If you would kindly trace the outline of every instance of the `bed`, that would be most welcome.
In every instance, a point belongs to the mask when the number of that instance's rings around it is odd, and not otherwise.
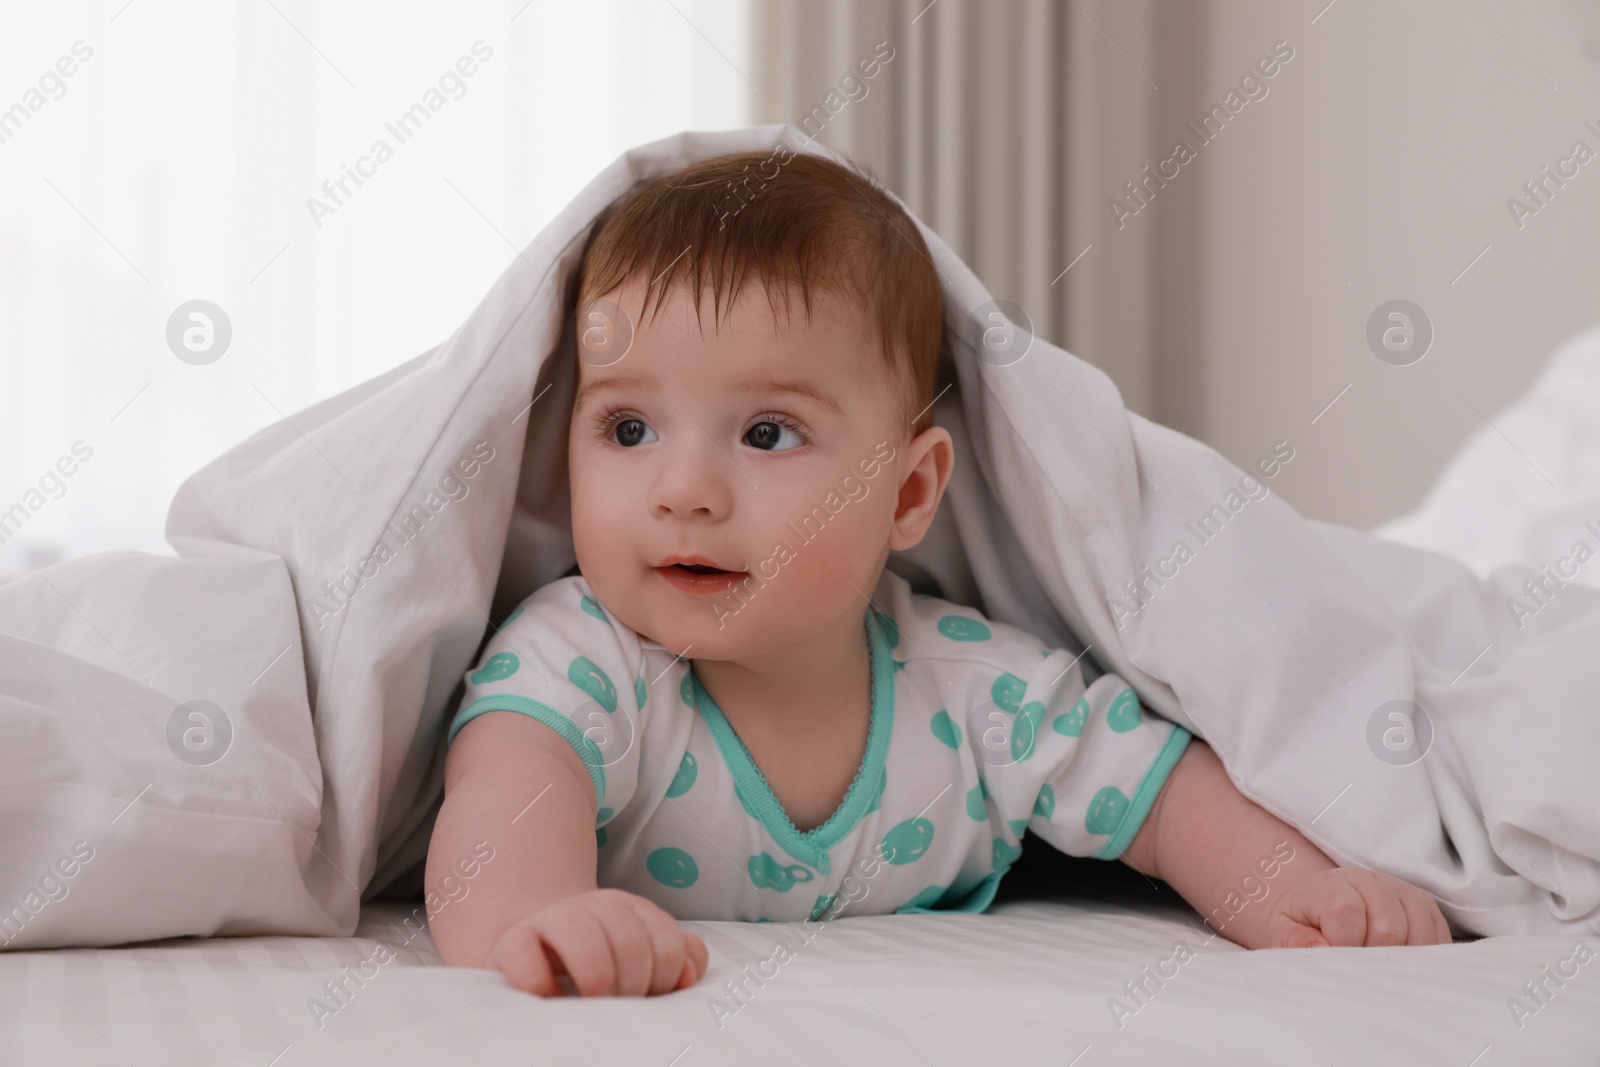
[[[533,263],[566,264],[592,216],[640,171],[779,135],[763,129],[681,136],[636,150],[607,170],[531,247],[448,344],[255,436],[185,484],[168,524],[179,559],[122,553],[69,562],[0,588],[0,709],[17,737],[51,744],[0,746],[0,834],[8,876],[47,871],[83,826],[93,830],[94,864],[60,901],[40,905],[14,949],[0,953],[0,1064],[602,1064],[809,1063],[843,1052],[854,1062],[925,1063],[1534,1064],[1600,1063],[1600,922],[1555,933],[1507,933],[1428,948],[1246,951],[1213,936],[1177,896],[1115,863],[1069,859],[1031,842],[986,915],[844,916],[818,926],[688,922],[710,947],[710,970],[694,988],[647,1000],[530,998],[491,973],[442,967],[413,901],[361,901],[362,886],[392,885],[421,859],[437,777],[437,723],[486,623],[571,564],[536,503],[559,497],[528,457],[556,455],[558,420],[519,422],[539,396],[525,352],[552,346],[560,316]],[[1396,543],[1436,549],[1486,572],[1502,562],[1534,566],[1568,544],[1574,519],[1600,517],[1595,410],[1600,398],[1600,330],[1560,351],[1534,388],[1468,443],[1419,509],[1376,532]],[[1028,524],[1035,532],[1089,529],[1103,569],[1053,576],[1056,606],[1089,610],[1124,677],[1134,669],[1093,592],[1115,587],[1120,549],[1138,530],[1165,532],[1138,480],[1152,469],[1175,500],[1208,485],[1165,474],[1194,467],[1228,481],[1240,472],[1198,445],[1125,412],[1108,378],[1049,346],[1024,368],[1099,416],[1040,422],[1019,385],[981,367],[974,347],[952,333],[970,380],[964,392],[992,406],[947,409],[955,423],[988,411],[990,450],[1011,414],[1061,435],[1060,454],[1084,458],[1041,498],[1060,510]],[[458,463],[479,473],[441,522],[326,620],[295,600],[289,580],[330,578],[372,544],[359,539]],[[1375,634],[1391,633],[1388,604],[1332,569],[1335,532],[1263,500],[1232,550],[1280,564],[1285,589],[1323,589],[1312,608],[1362,601]],[[1236,743],[1241,765],[1304,828],[1349,779],[1303,785],[1333,761],[1308,733],[1316,760]],[[171,691],[232,707],[241,740],[213,770],[171,741]],[[1025,557],[1081,567],[1083,553],[995,540],[970,580],[1016,591],[1008,617],[1021,620],[1036,576],[995,570]],[[1406,867],[1413,851],[1397,832],[1367,833],[1355,792],[1313,829]],[[1458,678],[1437,693],[1461,697],[1489,672],[1464,628],[1431,645]],[[1502,431],[1549,466],[1563,455],[1561,500],[1529,500]],[[1241,597],[1280,661],[1330,673],[1262,603]],[[1585,816],[1594,761],[1569,741],[1569,778],[1544,782]],[[1508,779],[1497,803],[1537,797],[1505,748],[1489,748],[1476,770]],[[234,924],[352,936],[152,938]],[[963,306],[982,303],[983,288],[930,232]],[[1171,620],[1208,579],[1195,570],[1148,611]],[[1440,575],[1438,611],[1477,617],[1455,572]],[[524,462],[463,459],[486,425]],[[1474,875],[1510,882],[1508,860],[1487,841],[1471,858]],[[1355,733],[1344,739],[1351,776],[1388,773]],[[203,606],[227,589],[234,631],[219,643]],[[983,531],[981,483],[974,483],[961,536]],[[1580,613],[1600,592],[1564,592],[1555,610]],[[1399,659],[1360,678],[1409,677],[1410,660]],[[1420,552],[1387,559],[1418,570],[1446,562]],[[143,652],[141,677],[103,645]],[[1178,714],[1177,692],[1149,675],[1150,690]],[[1586,683],[1583,655],[1568,658],[1566,681]],[[1197,629],[1168,642],[1175,669]],[[32,944],[127,943],[121,947],[29,949]],[[1226,670],[1185,677],[1191,694]],[[1261,708],[1283,708],[1282,692],[1260,691]],[[780,937],[794,958],[771,964]],[[346,493],[345,470],[369,492]],[[221,649],[238,662],[198,662]]]
[[[710,948],[710,970],[693,988],[646,1000],[561,998],[543,1001],[508,988],[494,972],[442,967],[424,928],[405,924],[416,903],[370,903],[354,937],[178,939],[118,948],[21,952],[0,956],[0,1063],[85,1065],[536,1064],[811,1064],[843,1052],[855,1063],[911,1064],[1032,1063],[1084,1066],[1131,1063],[1532,1065],[1600,1063],[1600,959],[1578,963],[1571,937],[1503,936],[1423,948],[1246,951],[1210,933],[1179,898],[1120,865],[1062,857],[1035,842],[987,914],[841,917],[809,927],[719,922],[688,922]],[[1542,982],[1549,992],[1532,1001],[1523,985]],[[324,983],[342,982],[346,991],[335,1000]],[[794,955],[773,956],[780,937]]]

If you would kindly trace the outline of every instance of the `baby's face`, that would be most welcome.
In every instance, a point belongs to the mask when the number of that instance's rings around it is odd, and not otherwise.
[[[751,280],[719,328],[709,295],[702,309],[704,334],[686,286],[676,286],[655,318],[635,322],[632,345],[622,358],[597,354],[583,346],[586,307],[580,307],[578,391],[569,436],[573,534],[581,572],[601,602],[620,622],[679,654],[715,660],[750,658],[783,649],[846,619],[860,619],[888,553],[905,446],[893,376],[858,305],[825,293],[814,296],[809,322],[797,290],[786,317],[779,298],[776,320],[760,280]],[[644,283],[632,280],[607,297],[636,318]],[[693,558],[730,573],[697,576],[672,561]]]

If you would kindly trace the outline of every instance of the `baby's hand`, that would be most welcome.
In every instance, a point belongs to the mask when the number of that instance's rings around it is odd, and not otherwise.
[[[1393,877],[1359,868],[1333,868],[1317,873],[1291,886],[1277,899],[1265,923],[1265,944],[1252,947],[1283,947],[1372,946],[1450,944],[1452,939],[1449,928],[1434,899],[1421,889]]]
[[[708,952],[700,937],[680,931],[674,917],[649,899],[618,889],[602,888],[559,899],[507,929],[490,952],[485,966],[502,971],[513,987],[544,997],[563,994],[557,975],[568,974],[582,996],[618,995],[639,996],[664,993],[691,986],[704,972],[708,963]]]

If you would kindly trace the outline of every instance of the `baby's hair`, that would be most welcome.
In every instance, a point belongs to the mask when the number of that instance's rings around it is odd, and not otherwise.
[[[789,314],[791,286],[800,289],[809,322],[816,288],[856,301],[876,328],[880,349],[903,394],[902,426],[913,436],[933,425],[932,411],[943,325],[943,306],[938,274],[917,226],[868,171],[851,161],[849,168],[812,153],[796,153],[781,145],[768,152],[742,152],[715,157],[643,183],[603,211],[592,232],[577,273],[579,309],[635,278],[648,279],[637,322],[644,320],[654,295],[657,313],[674,283],[692,284],[697,317],[706,288],[713,293],[714,321],[720,324],[752,273],[764,283],[769,305],[777,315],[776,293]]]

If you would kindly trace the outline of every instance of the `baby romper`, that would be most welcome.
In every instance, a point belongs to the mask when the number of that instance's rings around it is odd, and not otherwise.
[[[1069,855],[1114,859],[1126,849],[1191,736],[1183,727],[1143,711],[1134,691],[1118,675],[1106,673],[1085,688],[1081,666],[1067,651],[1049,649],[1020,628],[985,619],[968,607],[912,591],[905,579],[885,568],[863,617],[871,656],[871,717],[865,755],[843,802],[825,823],[805,832],[794,827],[738,736],[685,659],[613,620],[578,574],[539,588],[501,624],[471,672],[448,741],[471,719],[490,711],[516,711],[548,725],[570,743],[587,767],[597,797],[598,884],[644,895],[679,919],[772,921],[933,910],[984,911],[1020,850],[1025,829]]]

